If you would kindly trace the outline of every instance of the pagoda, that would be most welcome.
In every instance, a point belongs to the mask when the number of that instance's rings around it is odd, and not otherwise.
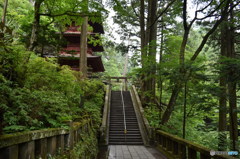
[[[81,52],[80,51],[80,41],[81,37],[80,26],[75,25],[74,21],[71,26],[67,27],[66,31],[63,33],[63,37],[66,39],[67,43],[66,45],[62,46],[60,53],[59,51],[59,56],[58,61],[60,65],[69,65],[73,71],[74,70],[79,71],[79,61]],[[97,56],[96,57],[95,52],[102,52],[104,51],[103,47],[101,43],[100,36],[102,34],[104,34],[103,26],[102,25],[98,23],[94,23],[90,21],[88,23],[91,28],[92,28],[91,31],[88,31],[88,35],[90,36],[90,39],[98,40],[98,44],[90,44],[89,39],[88,37],[87,54],[87,61],[88,71],[93,72],[105,72],[104,67],[102,61],[101,56]]]

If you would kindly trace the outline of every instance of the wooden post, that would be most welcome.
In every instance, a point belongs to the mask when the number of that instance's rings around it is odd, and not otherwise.
[[[65,134],[64,137],[64,150],[68,150],[69,148],[69,137],[70,135],[69,134]]]
[[[18,159],[19,149],[18,150],[18,145],[14,145],[14,146],[7,147],[7,148],[0,149],[0,159]]]
[[[188,158],[191,159],[197,159],[197,155],[196,150],[192,149],[193,148],[188,147]]]
[[[174,155],[178,155],[178,151],[179,147],[178,149],[179,145],[177,142],[173,141],[172,143],[172,147],[173,153]]]
[[[71,120],[69,124],[70,125],[69,136],[69,148],[72,149],[73,149],[73,123]]]
[[[22,143],[24,144],[19,144],[19,154],[18,158],[19,157],[18,159],[26,159],[30,158],[31,159],[35,157],[35,142],[33,141],[29,141],[31,142]]]
[[[68,126],[69,124],[69,134],[66,134],[64,137],[64,145],[65,149],[72,149],[73,147],[73,123],[70,119],[70,121],[65,121],[65,124],[66,122]]]
[[[211,159],[211,156],[201,153],[200,154],[200,159]]]
[[[186,146],[184,145],[179,144],[178,149],[179,147],[179,154],[180,156],[179,155],[180,159],[186,159]]]
[[[166,148],[166,144],[167,146],[166,141],[166,137],[162,136],[162,142],[163,142],[162,146],[165,148]]]
[[[36,152],[35,156],[38,158],[47,159],[47,138],[43,138],[43,139],[36,140],[35,143],[35,154]]]
[[[158,141],[161,146],[163,146],[163,140],[161,135],[159,133],[158,137]]]
[[[57,144],[56,148],[57,146],[57,153],[62,153],[64,149],[64,135],[60,135],[56,136],[57,141],[56,145]]]
[[[172,142],[170,138],[166,138],[166,142],[167,146],[166,144],[167,151],[172,151]]]
[[[50,155],[52,156],[56,154],[56,148],[57,144],[56,140],[56,136],[52,136],[54,137],[49,137],[47,140],[47,149],[48,153],[47,151],[48,155]]]

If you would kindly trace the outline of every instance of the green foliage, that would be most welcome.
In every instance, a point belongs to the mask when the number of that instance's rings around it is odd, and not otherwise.
[[[215,71],[211,65],[212,61],[208,57],[212,55],[212,49],[205,49],[206,52],[198,57],[198,58],[193,65],[189,60],[197,46],[199,41],[199,33],[193,30],[193,35],[190,35],[185,54],[185,69],[191,72],[191,76],[187,79],[183,79],[183,75],[179,73],[179,52],[182,39],[180,36],[167,36],[166,39],[164,51],[161,64],[158,65],[158,73],[157,79],[162,81],[162,103],[168,104],[171,93],[176,80],[182,79],[182,83],[187,82],[187,107],[186,114],[187,112],[186,123],[186,139],[203,145],[212,149],[217,149],[218,137],[217,127],[218,125],[218,104],[219,88],[217,82],[217,78]],[[145,114],[151,126],[175,135],[182,137],[183,127],[183,114],[184,92],[185,91],[181,90],[170,119],[165,125],[158,125],[161,121],[162,115],[166,107],[162,105],[163,109],[161,111],[155,106],[150,106],[145,108]],[[159,89],[157,89],[157,97],[160,94]]]
[[[93,36],[88,35],[88,44],[92,44],[94,47],[98,45],[101,46],[102,46],[102,41],[103,39],[100,34],[96,34]]]
[[[186,126],[186,139],[193,142],[203,145],[211,149],[217,149],[218,137],[218,132],[214,130],[208,129],[206,129],[206,126],[204,121],[203,121],[201,116],[196,116],[192,117],[188,117],[187,119]],[[183,119],[182,112],[179,110],[175,111],[172,117],[169,122],[165,125],[160,127],[162,130],[178,136],[181,137],[182,137],[182,123]]]
[[[4,130],[8,133],[21,130],[28,130],[37,129],[45,127],[57,127],[61,126],[61,117],[72,115],[79,112],[79,105],[81,89],[80,84],[68,68],[61,68],[52,62],[50,62],[38,57],[34,58],[30,58],[29,63],[26,63],[25,59],[27,54],[23,54],[24,51],[19,48],[15,48],[11,53],[7,53],[10,57],[3,56],[2,61],[1,77],[2,81],[0,84],[1,93],[1,107],[4,111]],[[12,72],[11,76],[6,72]],[[18,77],[25,77],[23,78],[16,78]],[[23,87],[19,87],[20,84]]]
[[[144,109],[144,114],[147,119],[149,122],[150,126],[154,128],[158,128],[159,126],[159,121],[160,113],[159,109],[156,108],[156,106],[149,106]]]
[[[77,74],[66,66],[60,67],[53,58],[46,59],[38,57],[30,52],[27,52],[22,46],[18,46],[9,48],[9,52],[1,52],[0,64],[0,92],[1,90],[0,106],[1,110],[4,110],[4,120],[3,124],[5,133],[9,133],[18,131],[38,129],[48,127],[62,127],[62,120],[71,119],[77,116],[87,114],[92,116],[93,120],[96,124],[98,126],[100,122],[101,112],[101,108],[103,104],[103,96],[104,92],[103,85],[100,81],[81,81],[74,75]],[[81,109],[80,102],[84,100],[84,107]]]
[[[99,126],[101,114],[101,108],[103,104],[103,84],[98,81],[88,81],[82,82],[77,78],[78,74],[68,68],[70,67],[64,66],[60,67],[54,58],[41,58],[26,50],[22,45],[18,44],[15,38],[18,38],[17,33],[12,31],[9,27],[5,26],[4,27],[1,22],[0,27],[0,91],[1,89],[0,107],[3,118],[1,123],[5,133],[10,133],[19,131],[39,129],[47,127],[59,127],[63,126],[62,121],[67,119],[70,120],[76,117],[87,114],[92,116],[94,122],[96,127]],[[21,5],[18,9],[23,9],[21,13],[18,15],[13,12],[9,15],[12,18],[13,22],[20,21],[25,22],[20,26],[16,26],[12,25],[13,28],[19,27],[19,32],[23,38],[27,34],[27,32],[31,27],[30,23],[24,23],[27,21],[32,21],[27,18],[28,11],[27,13],[25,9],[29,9]],[[41,18],[41,25],[46,25],[50,22],[48,18]],[[40,34],[39,39],[43,35],[42,39],[49,43],[49,38],[45,37],[48,35]],[[85,102],[84,106],[80,105]],[[11,5],[9,9],[10,11],[12,6]]]
[[[6,21],[6,25],[13,30],[13,36],[14,36],[13,40],[16,42],[22,41],[26,42],[26,39],[29,39],[29,37],[31,33],[31,23],[33,19],[33,7],[31,3],[27,0],[20,0],[22,1],[16,0],[10,0],[12,1],[8,1],[7,16]],[[0,6],[0,16],[2,13],[2,11]]]
[[[96,128],[100,126],[101,120],[101,115],[102,109],[104,102],[104,87],[103,83],[97,80],[88,80],[84,81],[81,81],[81,84],[83,92],[84,105],[82,110],[81,111],[82,116],[86,115],[91,117],[92,120],[94,124],[94,128]]]
[[[235,59],[233,58],[222,57],[220,61],[219,62],[220,64],[215,66],[215,67],[220,73],[220,70],[223,76],[228,76],[226,75],[231,74],[231,76],[227,79],[230,81],[235,82],[239,82],[240,80],[240,59],[236,58]]]
[[[81,132],[80,134],[81,138],[79,142],[74,146],[73,150],[65,152],[64,154],[58,155],[50,158],[53,159],[75,159],[96,158],[98,154],[98,142],[96,133],[96,129],[92,128],[87,132]]]
[[[102,55],[103,65],[104,63],[105,73],[104,71],[103,76],[109,77],[110,76],[121,76],[122,72],[123,72],[124,62],[124,57],[120,54],[122,54],[121,50],[117,50],[117,48],[113,45],[117,45],[116,44],[109,41],[104,41],[103,45],[105,46],[105,49],[103,53],[102,53],[98,55]]]
[[[96,133],[95,130],[92,130],[87,133],[83,134],[82,132],[81,136],[82,140],[76,145],[70,155],[70,157],[71,159],[88,158],[96,158],[96,157],[98,153],[98,142],[96,137]]]

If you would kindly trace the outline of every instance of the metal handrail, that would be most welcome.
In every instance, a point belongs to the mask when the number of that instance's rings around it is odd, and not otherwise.
[[[122,92],[123,92],[121,87],[121,93],[122,101],[123,108],[124,122],[124,133],[126,134],[127,133],[126,124],[125,111],[125,106],[123,97],[123,93]]]

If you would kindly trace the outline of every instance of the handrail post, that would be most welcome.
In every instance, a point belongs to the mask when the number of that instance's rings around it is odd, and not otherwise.
[[[110,107],[111,91],[111,86],[109,85],[107,85],[106,88],[105,100],[103,113],[102,124],[100,128],[101,137],[100,141],[101,139],[101,144],[106,145],[108,144],[108,127],[109,117]]]
[[[68,124],[69,128],[69,134],[67,138],[67,147],[70,149],[74,148],[73,147],[73,121],[70,120],[65,122]]]
[[[192,149],[193,148],[188,147],[188,158],[191,159],[197,159],[197,154],[196,150]]]

